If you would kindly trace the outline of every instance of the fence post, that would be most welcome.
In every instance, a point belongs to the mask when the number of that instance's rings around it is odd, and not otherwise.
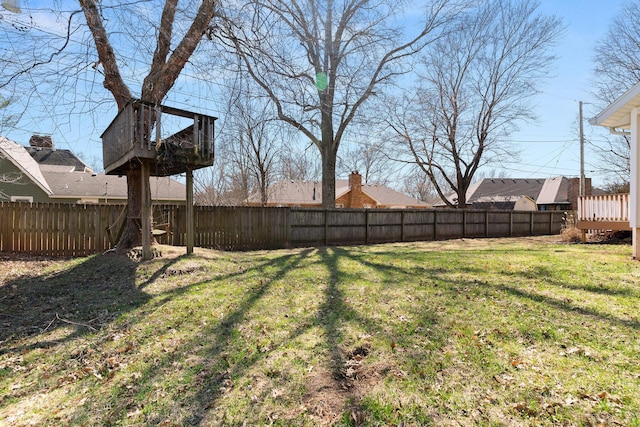
[[[403,242],[404,242],[405,238],[404,237],[405,217],[404,212],[405,214],[404,210],[402,210],[400,211],[401,219],[401,232],[400,241]]]
[[[283,234],[284,240],[283,245],[285,248],[289,248],[292,246],[291,243],[291,210],[290,206],[285,208],[282,208],[284,217],[283,222],[283,229],[284,227]]]
[[[433,213],[433,239],[434,241],[437,240],[437,210],[434,210]]]
[[[365,217],[365,244],[369,244],[369,209],[364,209]]]
[[[509,211],[509,237],[513,237],[513,211]]]
[[[327,246],[328,244],[328,209],[324,209],[324,245]]]
[[[485,211],[485,237],[490,237],[489,228],[489,210]]]
[[[463,210],[462,212],[463,216],[462,231],[462,236],[463,238],[466,237],[467,233],[467,219],[466,210]]]
[[[534,235],[534,211],[530,211],[530,231],[529,235],[532,236]]]
[[[186,254],[189,255],[193,253],[195,240],[194,204],[193,197],[193,171],[189,168],[187,168],[186,175]]]

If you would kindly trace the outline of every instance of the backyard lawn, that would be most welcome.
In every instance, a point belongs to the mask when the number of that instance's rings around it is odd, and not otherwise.
[[[105,425],[298,426],[335,425],[342,426],[465,426],[469,425],[514,426],[640,426],[640,263],[632,261],[629,245],[563,244],[556,237],[480,239],[351,247],[334,247],[234,253],[200,249],[185,257],[183,248],[160,247],[163,256],[144,262],[128,256],[109,254],[61,261],[0,254],[0,425],[15,426]]]

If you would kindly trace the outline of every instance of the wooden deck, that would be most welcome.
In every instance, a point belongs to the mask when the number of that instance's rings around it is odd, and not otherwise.
[[[582,196],[578,198],[577,228],[583,230],[601,230],[614,231],[631,230],[629,222],[629,194],[611,194],[613,195],[589,196]]]

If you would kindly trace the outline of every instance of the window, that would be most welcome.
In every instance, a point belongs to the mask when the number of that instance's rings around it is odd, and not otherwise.
[[[11,196],[11,202],[23,202],[32,203],[33,201],[33,197],[31,196]]]

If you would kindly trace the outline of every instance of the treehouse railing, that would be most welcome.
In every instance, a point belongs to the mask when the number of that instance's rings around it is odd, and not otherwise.
[[[151,175],[162,176],[183,173],[187,168],[196,169],[212,165],[214,156],[214,117],[162,105],[153,105],[134,99],[122,109],[101,136],[103,144],[103,157],[104,167],[107,174],[120,174],[137,165],[135,159],[154,159]],[[172,116],[185,119],[192,124],[164,138],[163,134],[171,133],[171,129],[165,124]]]

